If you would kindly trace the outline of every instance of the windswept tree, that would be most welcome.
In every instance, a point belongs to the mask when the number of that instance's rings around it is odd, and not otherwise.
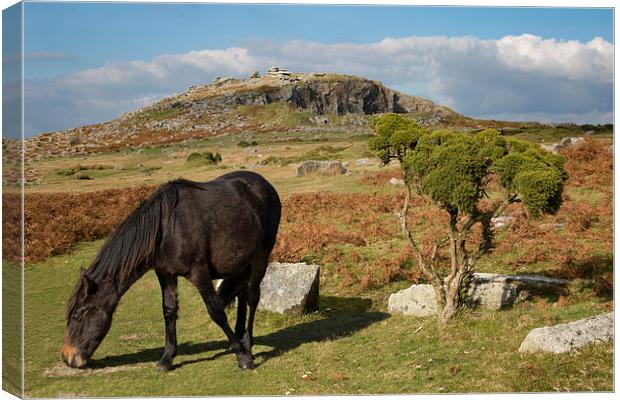
[[[499,216],[513,203],[521,203],[530,217],[556,213],[561,205],[563,188],[568,176],[564,169],[564,160],[562,156],[550,153],[531,143],[502,137],[498,131],[488,129],[476,134],[457,133],[446,130],[428,131],[417,125],[415,121],[396,114],[386,114],[375,119],[371,125],[375,134],[369,141],[369,148],[386,164],[397,158],[405,174],[406,197],[400,216],[400,225],[413,251],[417,266],[432,285],[436,294],[439,323],[443,323],[452,318],[463,304],[463,297],[477,261],[491,250],[494,236],[492,219]],[[421,247],[421,240],[409,229],[408,216],[411,193],[427,197],[449,217],[444,236],[434,238],[434,246],[426,253]],[[474,228],[479,223],[481,235],[474,235]],[[448,261],[442,262],[444,252]],[[441,275],[447,269],[447,275]]]

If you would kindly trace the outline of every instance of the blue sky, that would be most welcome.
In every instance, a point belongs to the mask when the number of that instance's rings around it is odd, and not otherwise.
[[[469,115],[512,119],[573,120],[579,122],[609,122],[612,115],[613,14],[611,9],[430,7],[170,4],[70,3],[25,3],[25,31],[27,135],[103,121],[192,85],[208,82],[216,75],[241,76],[275,62],[295,70],[326,70],[367,76],[409,93],[425,96]],[[574,102],[554,99],[567,96],[582,97]]]
[[[330,44],[339,42],[366,43],[378,41],[386,37],[429,36],[472,36],[482,39],[498,39],[506,35],[533,34],[545,38],[568,39],[588,41],[597,36],[611,42],[613,33],[612,14],[609,9],[500,8],[381,6],[303,6],[191,4],[123,4],[103,3],[79,4],[30,3],[26,5],[25,22],[26,30],[25,41],[27,53],[55,53],[65,55],[67,59],[41,60],[36,63],[28,63],[28,77],[47,77],[113,62],[146,59],[165,53],[179,53],[208,48],[222,48],[242,45],[249,39],[283,40],[300,39]]]

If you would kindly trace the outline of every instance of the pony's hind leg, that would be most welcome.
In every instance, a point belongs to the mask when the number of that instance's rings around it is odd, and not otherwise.
[[[207,273],[202,270],[195,269],[190,276],[190,280],[195,286],[199,292],[206,306],[210,316],[215,323],[225,332],[230,344],[230,349],[236,354],[238,366],[243,369],[254,369],[251,353],[245,349],[240,340],[232,330],[228,322],[225,312],[225,306],[221,299],[216,293],[211,280]]]
[[[235,333],[240,340],[246,331],[247,301],[248,273],[242,275],[225,278],[217,289],[217,294],[225,307],[229,306],[232,302],[235,296],[237,297],[237,315],[235,327]],[[247,269],[249,272],[249,265]]]
[[[238,293],[237,297],[238,301],[237,308],[237,314],[235,328],[235,333],[239,339],[242,339],[246,331],[247,302],[247,288],[248,284],[246,282],[243,289]],[[250,351],[250,348],[246,348],[246,350]]]
[[[265,274],[268,262],[268,257],[257,257],[252,263],[252,269],[250,279],[248,285],[247,300],[249,307],[249,315],[247,323],[247,329],[242,339],[242,343],[249,353],[254,343],[253,328],[254,321],[256,310],[260,300],[260,286]]]
[[[177,294],[177,277],[161,272],[156,272],[160,285],[162,293],[162,306],[165,324],[165,345],[164,352],[157,365],[159,369],[166,371],[172,369],[172,365],[173,359],[176,355],[177,351],[176,324],[178,307]]]

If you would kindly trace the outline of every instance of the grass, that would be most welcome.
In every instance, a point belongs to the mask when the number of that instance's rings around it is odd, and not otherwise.
[[[302,161],[313,157],[321,159],[334,158],[349,162],[351,169],[355,170],[355,160],[362,157],[367,136],[353,134],[344,136],[340,133],[323,133],[323,141],[314,141],[314,135],[295,134],[288,132],[277,133],[255,134],[246,133],[209,139],[196,140],[168,145],[146,147],[136,151],[129,149],[85,156],[77,164],[75,159],[51,159],[43,161],[35,161],[33,167],[40,172],[43,184],[27,187],[26,192],[81,192],[112,188],[119,188],[158,184],[180,177],[202,181],[212,179],[224,173],[221,168],[238,169],[248,164],[261,164],[270,157],[290,163]],[[286,181],[286,185],[290,184],[296,186],[300,181],[296,176],[295,170],[287,165],[280,166],[280,162],[258,167],[257,172],[274,179]],[[219,165],[198,165],[185,161],[193,153],[205,153],[207,152],[221,153],[222,161]],[[236,145],[242,140],[258,142],[256,154]],[[76,164],[81,168],[79,172],[86,173],[92,180],[78,180],[71,174],[63,171],[76,172]],[[95,169],[99,166],[106,166],[106,169]],[[338,184],[329,187],[337,190]]]
[[[4,261],[2,268],[3,291],[2,296],[2,302],[3,306],[2,315],[2,333],[3,337],[2,346],[2,389],[19,397],[22,393],[21,374],[22,370],[21,353],[21,272],[18,264]]]
[[[210,319],[198,294],[186,281],[179,281],[180,317],[178,324],[179,354],[175,360],[176,369],[166,375],[154,369],[163,347],[163,320],[161,315],[159,288],[153,273],[149,273],[132,287],[119,304],[110,332],[95,355],[90,369],[80,371],[68,370],[60,364],[59,352],[64,326],[65,303],[79,274],[79,268],[92,260],[102,241],[81,244],[71,253],[28,266],[26,273],[26,396],[31,397],[85,396],[278,395],[405,393],[575,391],[611,391],[612,387],[613,344],[595,345],[564,355],[521,355],[517,351],[520,342],[532,328],[585,317],[605,311],[605,303],[590,294],[576,294],[578,301],[561,306],[547,299],[538,299],[501,312],[471,311],[442,330],[438,329],[434,320],[386,315],[387,294],[399,284],[353,296],[336,295],[338,288],[328,285],[322,287],[320,312],[301,317],[289,317],[263,311],[257,315],[255,355],[258,368],[252,371],[239,371],[233,355],[228,352],[224,335]]]

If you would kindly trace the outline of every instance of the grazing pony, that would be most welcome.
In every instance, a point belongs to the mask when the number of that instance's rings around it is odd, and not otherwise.
[[[209,314],[225,333],[230,343],[230,349],[236,354],[238,366],[243,369],[253,369],[253,324],[260,293],[260,287],[276,237],[281,214],[281,204],[277,193],[271,184],[260,175],[249,172],[233,172],[204,183],[181,180],[172,181],[161,186],[154,195],[133,211],[108,238],[90,267],[82,272],[68,304],[66,330],[61,351],[64,362],[71,367],[84,367],[109,330],[113,314],[120,299],[130,286],[149,270],[153,268],[161,285],[163,313],[165,324],[165,349],[157,367],[163,370],[170,370],[176,353],[177,279],[180,275],[193,283],[201,295]],[[238,300],[238,310],[234,333],[228,323],[225,308],[236,296]],[[212,279],[224,279],[216,292],[212,283]]]

